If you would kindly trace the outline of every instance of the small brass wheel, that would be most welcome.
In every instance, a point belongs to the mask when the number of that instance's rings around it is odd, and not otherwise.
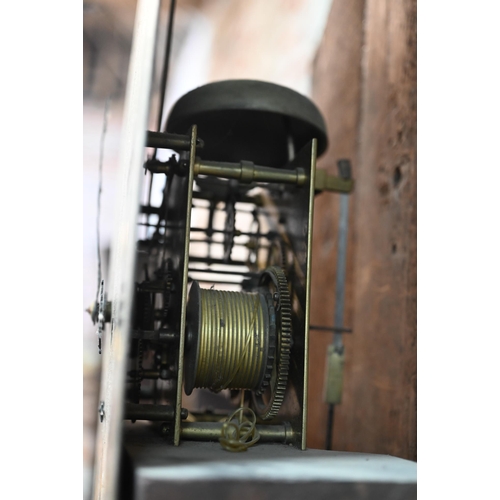
[[[268,358],[271,362],[267,388],[253,392],[252,405],[258,417],[264,420],[270,420],[276,416],[284,400],[288,379],[292,341],[291,300],[286,277],[282,269],[276,266],[271,266],[265,270],[261,276],[260,285],[268,288],[275,302],[274,307],[276,314],[276,348],[274,359]]]

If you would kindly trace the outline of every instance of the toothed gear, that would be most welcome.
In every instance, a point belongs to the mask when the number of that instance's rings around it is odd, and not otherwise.
[[[274,366],[274,361],[276,357],[276,345],[277,335],[276,312],[272,295],[266,290],[264,294],[267,304],[269,315],[269,323],[268,346],[266,364],[260,387],[256,391],[256,396],[261,396],[267,389],[269,387],[272,376]]]
[[[276,266],[281,267],[288,278],[291,265],[289,260],[288,253],[289,246],[280,236],[271,242],[271,248],[268,253],[267,266]]]
[[[267,373],[269,384],[270,397],[268,401],[264,402],[259,394],[254,393],[253,400],[253,405],[259,417],[263,420],[269,420],[276,416],[284,400],[288,378],[292,340],[291,300],[286,277],[282,269],[277,266],[271,266],[264,271],[261,277],[260,285],[268,285],[272,282],[276,289],[277,297],[273,297],[277,300],[276,310],[277,316],[277,326],[276,330],[277,338],[277,346],[276,353],[271,374]]]

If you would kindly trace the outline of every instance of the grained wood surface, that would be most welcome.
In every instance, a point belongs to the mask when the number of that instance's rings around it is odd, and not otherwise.
[[[363,21],[365,0],[354,0],[350,2],[333,2],[322,43],[318,52],[313,73],[313,96],[325,118],[329,139],[328,151],[318,162],[318,168],[327,169],[329,173],[337,175],[336,159],[350,158],[354,167],[353,174],[357,179],[356,143],[359,126],[359,116],[361,89],[361,52],[363,40]],[[339,198],[336,194],[324,193],[316,197],[313,238],[311,325],[333,325],[336,254]],[[332,334],[312,330],[310,336],[310,348],[308,446],[315,448],[325,448],[327,406],[323,401],[326,349],[332,338]],[[352,253],[354,237],[354,207],[351,199],[350,210],[346,289],[345,325],[352,326]],[[347,361],[350,361],[349,335],[345,335],[348,355]],[[344,391],[345,399],[351,396]]]
[[[348,157],[353,162],[356,187],[351,199],[350,226],[349,230],[345,325],[353,328],[354,333],[345,335],[346,356],[343,401],[335,410],[333,448],[338,450],[383,453],[416,460],[416,0],[359,0],[334,2],[323,41],[314,68],[314,97],[325,115],[329,129],[330,148],[318,166],[334,171],[337,158]],[[335,195],[324,194],[317,198],[315,213],[311,323],[332,325],[333,319],[338,201]],[[324,447],[327,407],[318,388],[323,386],[326,347],[331,340],[330,334],[316,332],[311,337],[310,384],[308,446]]]

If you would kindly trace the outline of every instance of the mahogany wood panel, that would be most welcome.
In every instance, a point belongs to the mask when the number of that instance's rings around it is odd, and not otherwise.
[[[314,98],[325,115],[329,131],[330,148],[318,166],[335,173],[337,159],[347,157],[352,160],[356,187],[351,199],[347,276],[345,325],[353,328],[354,333],[344,335],[346,350],[343,401],[335,410],[333,449],[380,453],[416,460],[416,0],[340,0],[334,2],[314,69]],[[311,324],[333,325],[338,197],[331,194],[318,195],[315,211]],[[308,446],[321,448],[325,445],[327,407],[322,400],[326,347],[331,341],[331,334],[313,331],[311,335],[310,364]]]
[[[361,58],[363,38],[363,21],[365,0],[348,1],[333,1],[322,44],[318,52],[313,73],[313,96],[324,115],[329,137],[329,146],[327,152],[318,162],[318,168],[324,168],[337,176],[336,160],[340,158],[350,158],[354,168],[354,177],[357,178],[356,157],[356,144],[358,131],[361,89]],[[316,197],[313,236],[311,325],[333,325],[336,255],[339,198],[336,194],[324,193]],[[308,444],[312,448],[325,448],[327,416],[327,406],[323,401],[323,390],[325,374],[326,349],[333,339],[330,333],[311,330],[310,338]],[[353,225],[353,204],[351,200],[347,271],[345,325],[352,326],[352,253],[354,236]],[[348,335],[346,337],[348,360],[351,353]],[[345,397],[349,397],[344,390]]]

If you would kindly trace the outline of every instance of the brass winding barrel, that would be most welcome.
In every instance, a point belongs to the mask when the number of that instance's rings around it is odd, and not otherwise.
[[[234,292],[203,289],[194,281],[191,288],[188,305],[187,336],[185,372],[185,390],[188,395],[195,388],[207,388],[216,392],[225,389],[245,389],[256,390],[261,386],[266,369],[269,340],[269,315],[268,300],[262,292]]]

